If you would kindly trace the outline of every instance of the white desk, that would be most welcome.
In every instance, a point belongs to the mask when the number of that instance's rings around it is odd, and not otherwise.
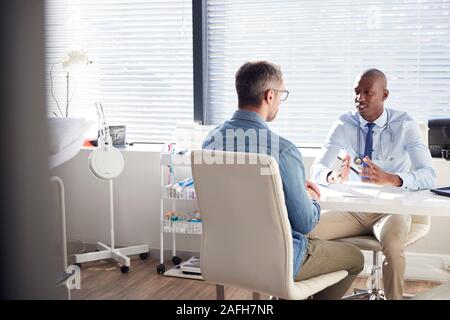
[[[361,212],[372,212],[394,214],[409,214],[446,217],[450,218],[450,197],[436,195],[428,190],[418,191],[404,191],[403,189],[392,187],[381,187],[376,185],[363,183],[345,183],[343,184],[335,184],[327,186],[319,186],[321,193],[321,197],[319,201],[322,210],[352,211]]]

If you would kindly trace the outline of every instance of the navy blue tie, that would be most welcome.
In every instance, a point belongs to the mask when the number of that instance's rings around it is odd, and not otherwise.
[[[372,159],[373,143],[373,128],[375,125],[375,123],[367,123],[366,126],[368,127],[368,131],[366,137],[364,152],[364,154],[363,158],[367,156],[370,159]],[[368,165],[364,162],[363,161],[363,166],[367,166]]]

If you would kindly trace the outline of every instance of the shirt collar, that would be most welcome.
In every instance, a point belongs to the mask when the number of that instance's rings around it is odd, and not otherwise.
[[[262,117],[262,116],[255,112],[251,111],[244,110],[238,109],[240,110],[235,111],[231,119],[234,120],[245,120],[255,122],[261,125],[266,128],[268,128],[268,126],[266,122]]]
[[[385,107],[383,111],[383,113],[372,123],[375,123],[376,127],[381,127],[381,128],[385,126],[387,122],[387,112]],[[367,120],[362,117],[358,114],[360,121],[360,126],[361,128],[365,128],[365,127],[368,122]]]

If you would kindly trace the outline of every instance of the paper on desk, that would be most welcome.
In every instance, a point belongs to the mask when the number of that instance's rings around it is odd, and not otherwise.
[[[377,185],[373,184],[366,183],[352,182],[348,182],[341,184],[333,184],[328,186],[327,195],[328,196],[359,198],[374,198],[378,196],[381,191],[381,187]]]

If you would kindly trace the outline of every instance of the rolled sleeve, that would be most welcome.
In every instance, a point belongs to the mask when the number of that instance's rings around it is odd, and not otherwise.
[[[304,235],[310,233],[316,225],[320,216],[320,207],[318,203],[310,199],[307,194],[305,184],[305,177],[304,168],[301,155],[297,148],[293,145],[292,145],[280,153],[280,159],[279,164],[281,178],[282,176],[283,187],[288,215],[292,228],[296,231]]]

